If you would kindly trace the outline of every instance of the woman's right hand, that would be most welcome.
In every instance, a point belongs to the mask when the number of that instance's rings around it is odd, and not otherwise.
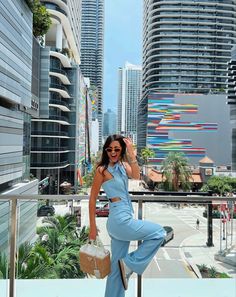
[[[97,234],[98,234],[97,229],[95,226],[94,228],[90,228],[89,235],[89,240],[96,240]]]

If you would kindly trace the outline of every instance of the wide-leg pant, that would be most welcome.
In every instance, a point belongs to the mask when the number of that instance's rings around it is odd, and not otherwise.
[[[111,264],[111,272],[107,279],[105,297],[124,297],[125,293],[119,271],[118,260],[123,259],[126,265],[134,272],[138,274],[142,274],[154,256],[164,240],[166,233],[162,226],[148,221],[138,220],[134,219],[130,208],[122,202],[110,203],[110,212],[107,224],[107,229],[111,239],[111,251],[112,255]],[[135,241],[138,240],[142,240],[142,243],[135,251],[128,253],[130,241]]]

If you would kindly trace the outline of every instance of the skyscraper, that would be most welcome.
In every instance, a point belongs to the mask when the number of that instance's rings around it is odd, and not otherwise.
[[[226,84],[227,64],[230,58],[232,46],[235,42],[236,38],[236,4],[234,0],[218,1],[214,0],[208,1],[156,1],[144,0],[144,10],[143,31],[144,35],[143,44],[143,95],[150,91],[166,92],[199,93],[207,93],[224,89]]]
[[[135,144],[137,140],[137,112],[138,104],[141,98],[142,73],[142,68],[138,65],[134,65],[126,62],[124,68],[119,68],[118,73],[119,78],[118,79],[118,106],[117,127],[118,133],[119,133],[131,136]]]
[[[116,128],[116,114],[110,109],[108,109],[107,112],[104,113],[103,124],[103,134],[104,138],[112,134],[116,134],[117,133]]]
[[[1,15],[1,27],[2,37],[0,41],[0,73],[1,77],[0,82],[0,174],[0,192],[4,193],[19,194],[25,193],[28,194],[37,193],[37,180],[29,181],[30,173],[30,116],[34,109],[38,109],[38,100],[37,96],[32,96],[32,92],[34,93],[36,85],[35,80],[40,78],[32,70],[33,59],[32,54],[34,47],[32,35],[32,14],[26,2],[18,0],[13,2],[6,2],[0,1]],[[26,182],[22,183],[23,179]]]
[[[102,128],[103,106],[103,60],[104,18],[104,0],[82,0],[81,21],[81,65],[80,65],[83,76],[88,77],[90,80],[91,86],[96,86],[98,91],[97,108],[97,113],[99,125],[99,145],[102,146]]]
[[[37,112],[38,106],[38,98],[35,91],[36,87],[35,81],[39,79],[37,72],[32,69],[33,61],[32,53],[39,52],[39,45],[35,46],[32,36],[32,14],[26,1],[19,0],[13,1],[0,1],[1,16],[0,21],[1,30],[0,51],[0,127],[0,195],[32,195],[38,193],[38,180],[30,178],[30,120],[32,112]],[[37,202],[29,201],[21,201],[17,203],[17,247],[26,241],[30,241],[36,236],[37,210]],[[9,229],[12,212],[11,207],[12,203],[5,198],[0,198],[0,250],[2,256],[6,255],[6,259],[8,259],[9,251]],[[39,64],[39,56],[37,56],[37,62],[36,69]]]

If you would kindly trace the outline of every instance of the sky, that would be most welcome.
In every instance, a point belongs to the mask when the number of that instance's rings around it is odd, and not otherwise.
[[[105,0],[104,48],[104,89],[103,93],[104,97],[104,103],[103,110],[105,113],[109,107],[111,109],[117,113],[118,80],[118,68],[123,67],[126,61],[127,61],[133,64],[141,65],[142,59],[142,0]]]

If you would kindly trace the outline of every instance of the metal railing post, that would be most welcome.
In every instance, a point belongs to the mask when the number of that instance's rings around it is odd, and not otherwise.
[[[207,217],[207,221],[208,225],[207,228],[208,228],[207,230],[208,236],[206,244],[209,248],[210,247],[214,246],[213,241],[213,222],[212,213],[213,207],[212,202],[213,201],[209,202],[208,206]]]
[[[142,275],[138,275],[137,282],[137,297],[141,297],[142,295]],[[138,219],[142,220],[143,207],[143,203],[142,200],[139,200],[138,203]],[[140,245],[142,242],[143,241],[138,241],[138,245]]]
[[[10,246],[10,260],[9,279],[10,279],[9,284],[9,297],[14,297],[15,295],[15,278],[16,258],[16,244],[17,224],[17,199],[12,199],[11,202],[11,227]]]

